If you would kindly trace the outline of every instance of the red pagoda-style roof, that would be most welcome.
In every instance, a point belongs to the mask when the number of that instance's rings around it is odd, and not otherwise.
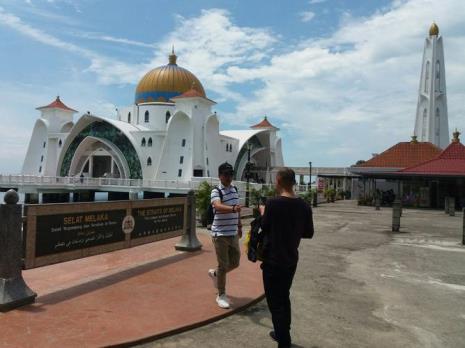
[[[399,173],[418,175],[429,175],[452,176],[465,176],[465,146],[460,142],[459,135],[460,133],[456,131],[450,145],[436,157],[425,162],[400,170]]]
[[[205,97],[204,95],[195,88],[195,85],[193,85],[193,87],[187,91],[178,96],[171,98],[172,100],[186,98],[201,98],[206,99],[216,104],[213,100],[210,99]]]
[[[36,110],[40,110],[48,108],[56,108],[68,111],[77,112],[79,112],[67,106],[61,101],[59,96],[57,96],[56,100],[51,103],[48,105],[36,108],[38,109]]]
[[[268,121],[268,120],[266,115],[263,120],[259,123],[250,127],[251,128],[253,129],[258,128],[271,128],[278,129],[278,128],[274,126]]]
[[[441,149],[430,142],[418,142],[414,136],[411,142],[400,142],[380,154],[361,164],[354,167],[365,167],[404,168],[422,163],[435,157],[441,153]]]

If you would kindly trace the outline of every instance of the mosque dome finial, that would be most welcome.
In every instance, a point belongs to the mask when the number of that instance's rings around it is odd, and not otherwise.
[[[460,133],[456,128],[454,133],[453,131],[453,137],[452,142],[460,142],[460,138],[459,137],[461,133]]]
[[[177,65],[176,64],[177,57],[174,51],[174,44],[172,47],[172,51],[170,55],[169,56],[169,64],[173,65]]]
[[[429,35],[432,36],[438,36],[439,34],[439,29],[436,23],[434,22],[433,22],[429,30]]]

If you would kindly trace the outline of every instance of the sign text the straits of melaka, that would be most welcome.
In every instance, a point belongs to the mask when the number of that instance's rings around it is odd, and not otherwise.
[[[179,204],[177,205],[170,205],[155,207],[133,208],[132,211],[132,215],[135,220],[135,227],[131,234],[132,239],[181,230],[184,228],[184,204]]]
[[[36,257],[48,255],[61,252],[68,251],[122,241],[124,241],[125,237],[122,227],[122,222],[126,214],[126,209],[95,212],[37,216],[36,253]]]

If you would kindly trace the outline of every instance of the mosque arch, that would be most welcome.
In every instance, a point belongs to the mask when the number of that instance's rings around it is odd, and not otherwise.
[[[147,146],[150,147],[152,147],[153,141],[152,143],[152,138],[150,137],[147,142]]]
[[[43,142],[47,139],[48,121],[42,119],[38,119],[35,124],[32,134],[32,137],[27,150],[26,160],[23,165],[22,173],[27,174],[37,174],[38,169],[41,162],[40,161],[41,157],[44,153]]]
[[[440,69],[441,69],[440,62],[439,60],[436,61],[435,74],[435,90],[436,92],[440,92],[440,76],[441,78]]]
[[[429,85],[430,67],[430,63],[431,62],[427,61],[425,67],[425,75],[424,88],[424,92],[427,93],[428,93]]]
[[[179,111],[172,115],[168,123],[167,128],[166,140],[163,145],[162,154],[157,161],[157,166],[156,170],[158,174],[157,179],[163,180],[163,179],[171,177],[176,177],[180,168],[185,176],[192,172],[192,163],[190,153],[188,149],[192,146],[192,122],[189,116],[181,111]],[[183,164],[170,160],[175,156],[178,158],[184,156]],[[184,142],[185,146],[182,145]]]
[[[127,162],[128,172],[126,177],[133,179],[142,179],[142,168],[137,151],[130,138],[130,134],[119,128],[109,121],[93,116],[83,116],[75,126],[66,141],[58,163],[57,175],[62,176],[67,176],[71,174],[71,165],[77,149],[87,136],[93,137],[102,141],[100,143],[108,142],[114,144],[113,150],[116,154],[116,149],[121,153],[123,158]]]
[[[145,123],[149,123],[150,117],[149,111],[147,109],[144,114],[144,121]]]
[[[239,152],[236,159],[234,167],[235,169],[235,180],[241,180],[245,179],[245,171],[248,158],[248,146],[250,146],[250,161],[257,167],[261,169],[260,175],[263,180],[264,171],[263,169],[270,165],[271,158],[270,155],[269,132],[266,130],[261,130],[251,134],[246,138],[240,140],[239,148]]]
[[[141,141],[141,146],[144,147],[146,146],[146,140],[144,136]]]
[[[112,176],[113,173],[115,177],[122,178],[129,178],[130,172],[128,164],[122,153],[115,144],[108,140],[91,136],[86,136],[80,143],[76,149],[70,165],[69,176],[80,176],[87,168],[87,175],[93,177]]]
[[[72,122],[67,122],[63,124],[62,125],[60,131],[62,133],[69,133],[74,125],[74,123]]]
[[[215,173],[218,167],[222,162],[221,161],[224,157],[220,140],[219,135],[219,120],[216,114],[212,114],[206,119],[204,129],[204,134],[205,144],[208,144],[208,148],[206,151],[206,161],[207,171],[211,168]],[[206,173],[204,171],[203,175],[204,177]]]

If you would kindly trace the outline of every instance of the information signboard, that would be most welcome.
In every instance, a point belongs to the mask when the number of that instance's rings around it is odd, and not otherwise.
[[[143,237],[180,230],[184,229],[184,204],[180,204],[176,205],[169,205],[156,207],[132,208],[132,215],[135,221],[135,225],[133,230],[131,233],[131,239]]]
[[[126,214],[126,210],[109,210],[97,212],[65,214],[49,215],[37,216],[37,224],[36,245],[35,249],[37,257],[68,251],[122,241],[126,238],[122,228],[122,222]]]

